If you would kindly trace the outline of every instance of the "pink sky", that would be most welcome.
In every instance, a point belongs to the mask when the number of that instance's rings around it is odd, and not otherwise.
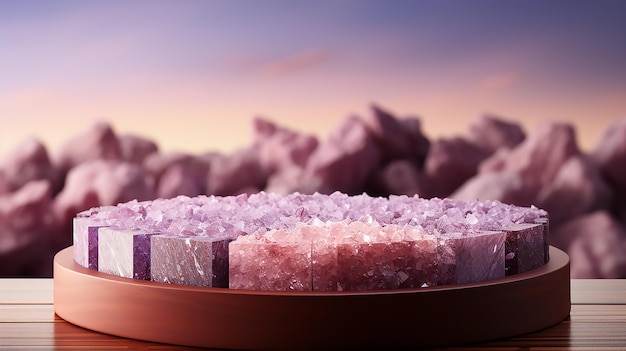
[[[65,140],[98,120],[110,121],[118,133],[136,133],[156,140],[164,151],[230,151],[250,143],[250,119],[259,114],[287,127],[324,138],[337,122],[347,114],[367,114],[369,104],[376,103],[399,116],[420,116],[427,135],[432,138],[463,134],[469,123],[485,112],[520,122],[528,131],[541,122],[560,121],[576,124],[581,146],[590,149],[603,129],[618,118],[626,117],[626,48],[623,42],[626,25],[618,15],[624,12],[626,3],[603,1],[510,1],[443,2],[325,1],[295,5],[286,1],[230,2],[180,1],[136,1],[117,3],[70,1],[47,2],[2,1],[0,11],[0,158],[28,136],[40,137],[52,152]]]

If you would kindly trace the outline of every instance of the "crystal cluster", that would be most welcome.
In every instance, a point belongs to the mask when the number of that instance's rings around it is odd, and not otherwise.
[[[139,202],[131,201],[114,206],[98,207],[82,212],[74,219],[75,261],[85,267],[124,277],[176,284],[260,290],[333,291],[378,290],[427,287],[438,285],[469,283],[499,278],[537,268],[547,262],[547,212],[534,207],[518,207],[495,201],[464,201],[438,198],[428,199],[407,196],[371,197],[367,195],[351,196],[338,192],[328,195],[294,193],[286,196],[262,192],[251,195],[180,197]]]

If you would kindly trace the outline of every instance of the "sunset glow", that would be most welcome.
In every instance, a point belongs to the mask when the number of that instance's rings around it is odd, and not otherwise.
[[[417,1],[413,2],[349,1],[291,2],[287,1],[157,1],[101,2],[0,1],[0,158],[28,136],[38,136],[52,151],[64,141],[99,120],[110,121],[118,133],[134,133],[157,140],[161,149],[193,152],[230,151],[250,143],[251,117],[264,116],[292,129],[324,138],[343,116],[368,113],[368,105],[375,102],[398,116],[420,116],[425,133],[432,138],[463,134],[471,122],[485,112],[522,123],[528,131],[541,122],[560,121],[576,124],[581,147],[591,149],[602,130],[612,121],[626,116],[625,1]]]

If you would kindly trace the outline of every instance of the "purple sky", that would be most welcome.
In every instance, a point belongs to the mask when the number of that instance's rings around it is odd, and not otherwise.
[[[522,121],[527,129],[547,121],[566,121],[577,125],[582,146],[591,147],[601,131],[613,120],[626,116],[626,1],[124,1],[58,1],[6,0],[0,2],[0,156],[31,134],[43,139],[52,148],[97,120],[110,120],[120,133],[131,132],[156,139],[164,149],[189,151],[234,149],[248,144],[250,117],[260,114],[296,130],[324,136],[344,115],[367,112],[368,104],[375,102],[401,116],[416,115],[422,118],[425,131],[432,137],[462,134],[470,122],[482,113],[493,113],[512,120]]]

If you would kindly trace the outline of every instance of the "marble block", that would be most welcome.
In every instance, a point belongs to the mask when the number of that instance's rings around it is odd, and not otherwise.
[[[486,231],[472,234],[462,233],[448,233],[440,236],[440,244],[438,248],[439,285],[469,283],[501,278],[505,276],[505,248],[506,232]]]
[[[99,261],[98,270],[101,272],[127,278],[149,280],[151,276],[151,254],[150,237],[159,233],[151,233],[144,231],[138,230],[118,229],[110,227],[99,228],[98,235],[98,255]]]
[[[505,275],[511,275],[521,273],[543,266],[549,258],[546,256],[547,235],[546,231],[547,223],[521,223],[511,225],[502,229],[507,233],[505,245]]]
[[[172,235],[155,235],[150,237],[151,247],[151,281],[175,284],[227,288],[228,284],[228,244],[230,240],[218,240],[200,236],[190,237],[183,237]]]
[[[98,268],[98,232],[99,228],[108,227],[105,221],[89,217],[85,212],[73,218],[73,234],[74,256],[74,260],[80,265],[87,268],[97,270]]]

